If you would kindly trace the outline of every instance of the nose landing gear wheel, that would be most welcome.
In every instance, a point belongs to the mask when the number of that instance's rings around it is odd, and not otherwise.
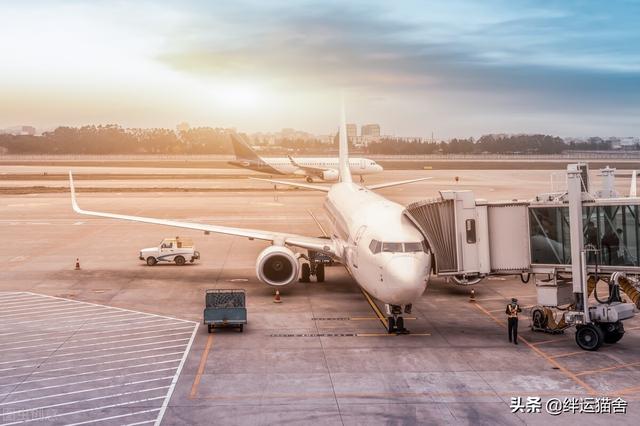
[[[404,320],[402,316],[395,317],[397,318],[392,317],[388,317],[388,334],[409,334],[409,330],[404,327]]]
[[[595,351],[599,349],[602,345],[604,341],[604,334],[602,330],[597,326],[593,324],[588,324],[586,325],[578,326],[576,330],[575,338],[577,344],[581,349],[589,351]]]

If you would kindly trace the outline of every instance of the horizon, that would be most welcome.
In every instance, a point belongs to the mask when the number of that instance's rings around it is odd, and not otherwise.
[[[640,57],[637,53],[640,33],[634,18],[640,15],[640,1],[623,1],[613,5],[594,2],[489,1],[481,5],[468,0],[424,4],[408,1],[396,6],[381,2],[354,2],[344,6],[334,2],[307,1],[300,3],[247,1],[213,6],[199,2],[87,2],[59,0],[0,5],[5,21],[0,29],[0,54],[5,59],[0,74],[0,129],[26,124],[41,129],[97,123],[117,123],[126,128],[171,128],[186,120],[193,127],[234,127],[245,133],[275,133],[284,128],[300,129],[315,135],[331,134],[337,127],[341,93],[345,93],[349,123],[379,123],[385,135],[446,139],[476,137],[486,134],[546,134],[563,137],[640,136]]]

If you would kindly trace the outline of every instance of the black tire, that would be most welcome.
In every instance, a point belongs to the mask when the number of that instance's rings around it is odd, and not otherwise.
[[[301,276],[299,280],[301,282],[310,282],[310,276],[311,274],[310,269],[310,265],[307,263],[302,263],[301,268]]]
[[[243,330],[243,324],[240,324],[239,326],[239,330],[242,334]]]
[[[316,276],[317,282],[324,282],[325,280],[325,271],[324,264],[318,264],[316,267]]]
[[[186,261],[184,257],[182,256],[179,256],[175,257],[174,262],[177,264],[175,265],[181,266],[185,265]]]
[[[153,266],[157,264],[157,261],[155,257],[149,256],[146,260],[147,265],[149,266]]]
[[[396,323],[396,331],[399,332],[405,332],[404,323],[403,316],[402,318],[401,316],[397,318]]]
[[[396,332],[396,326],[395,319],[392,317],[388,317],[388,334],[392,334]]]
[[[624,327],[621,321],[614,323],[605,323],[601,324],[601,328],[604,335],[604,342],[610,344],[616,343],[623,337],[625,332]]]
[[[592,324],[588,324],[586,325],[578,326],[576,332],[575,338],[578,345],[581,349],[589,351],[597,351],[602,345],[604,341],[604,334],[601,329],[601,328]]]
[[[532,323],[535,328],[542,329],[546,328],[548,323],[548,319],[545,314],[543,309],[537,307],[532,310],[531,317]]]
[[[306,182],[309,183],[313,183],[313,181],[312,177],[308,176],[306,178]]]
[[[208,324],[208,333],[212,333],[213,329],[214,328],[212,324]]]

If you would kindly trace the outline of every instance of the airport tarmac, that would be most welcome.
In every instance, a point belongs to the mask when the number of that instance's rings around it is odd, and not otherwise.
[[[117,308],[134,311],[133,318],[155,315],[167,316],[167,328],[158,333],[154,342],[186,338],[186,321],[201,322],[206,288],[243,288],[247,290],[249,322],[243,333],[224,329],[211,334],[200,324],[190,347],[179,341],[186,356],[179,375],[173,369],[158,387],[175,384],[163,410],[139,419],[137,411],[154,410],[164,405],[123,394],[110,401],[113,390],[75,383],[95,379],[121,385],[138,380],[107,367],[88,378],[53,381],[75,397],[59,396],[44,382],[33,382],[41,372],[29,370],[0,389],[0,424],[45,420],[54,425],[92,420],[88,417],[65,418],[64,413],[102,407],[103,424],[150,424],[162,417],[162,424],[348,424],[568,424],[637,423],[640,407],[640,317],[624,323],[627,333],[619,343],[605,346],[598,352],[582,352],[575,344],[571,330],[560,336],[530,332],[526,315],[520,321],[521,345],[509,345],[506,335],[505,303],[515,295],[525,307],[535,302],[535,287],[516,278],[490,278],[475,286],[476,303],[469,302],[469,290],[433,278],[407,323],[413,334],[404,336],[387,335],[373,308],[340,265],[327,269],[325,283],[297,283],[282,291],[283,304],[273,304],[273,291],[255,278],[255,259],[267,243],[240,238],[76,215],[71,210],[68,194],[34,194],[0,196],[1,261],[0,278],[0,362],[6,369],[23,366],[13,361],[25,358],[7,354],[40,338],[40,333],[61,346],[47,347],[45,368],[67,350],[87,352],[75,366],[80,374],[85,366],[108,358],[122,359],[118,347],[95,351],[102,331],[91,315]],[[322,234],[307,211],[313,212],[323,224],[322,193],[262,190],[253,182],[244,191],[191,192],[79,193],[80,206],[87,209],[316,235]],[[549,171],[509,171],[505,172],[449,171],[438,179],[382,192],[402,204],[436,196],[437,189],[470,187],[478,196],[492,200],[525,197],[548,190]],[[581,414],[511,413],[510,402],[512,397],[560,398],[620,397],[628,402],[627,414]],[[138,249],[158,244],[162,238],[177,235],[192,236],[203,258],[194,265],[148,267],[138,260]],[[33,303],[48,295],[65,299],[60,303],[88,302],[106,306],[77,320],[83,334],[65,341],[70,329]],[[415,172],[386,172],[374,181],[413,177]],[[124,324],[119,334],[133,333],[138,325]],[[153,398],[167,395],[166,390],[154,390]],[[17,408],[28,414],[17,418]],[[43,372],[48,379],[60,374]],[[73,269],[79,257],[81,270]],[[9,339],[1,333],[18,333]],[[28,399],[17,392],[28,390]],[[115,365],[128,372],[129,365]],[[65,402],[65,406],[41,408]]]

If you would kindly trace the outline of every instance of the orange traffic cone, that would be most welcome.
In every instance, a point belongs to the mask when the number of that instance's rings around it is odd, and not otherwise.
[[[80,267],[79,258],[76,259],[75,270],[79,270],[81,269]]]
[[[275,295],[273,302],[276,303],[282,303],[282,301],[280,295],[279,290],[276,290]]]
[[[474,289],[471,289],[470,298],[469,302],[473,303],[474,302],[476,301],[475,297],[475,293]]]

